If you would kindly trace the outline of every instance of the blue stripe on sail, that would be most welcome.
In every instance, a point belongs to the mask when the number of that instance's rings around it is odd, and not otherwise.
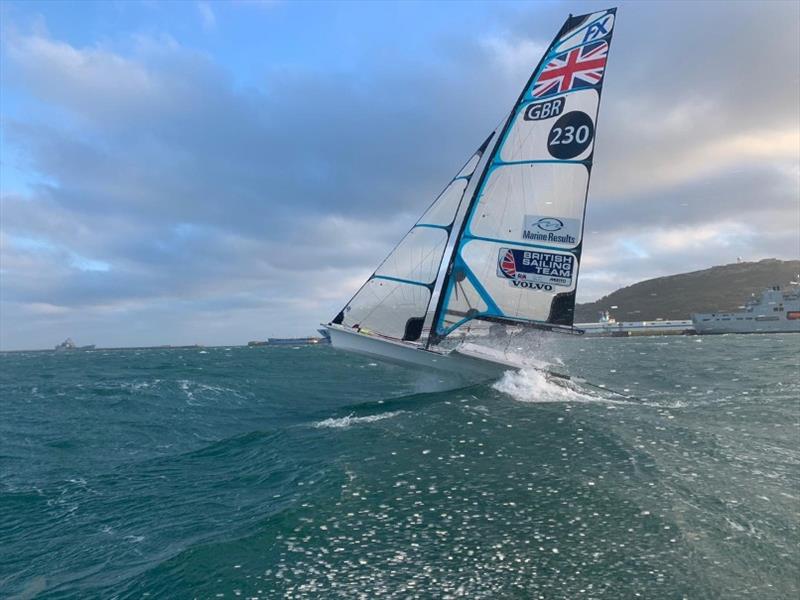
[[[491,296],[474,274],[463,261],[460,261],[460,266],[464,271],[465,275],[487,305],[489,311],[496,311],[498,315],[502,315],[502,312]]]
[[[450,227],[450,225],[427,224],[428,223],[418,223],[413,226],[416,227],[429,228],[445,230],[445,231],[449,231]]]
[[[547,101],[579,92],[583,92],[589,90],[594,90],[598,92],[598,94],[603,82],[601,78],[600,84],[588,85],[581,87],[577,87],[564,92],[559,92],[551,93],[548,95],[537,97],[531,96],[534,85],[531,88],[527,94],[529,95],[518,107],[521,111],[527,108],[530,104]]]
[[[562,97],[579,92],[583,92],[587,90],[593,90],[598,91],[602,86],[602,79],[600,84],[588,85],[585,87],[574,88],[564,92],[560,92],[552,93],[548,95],[540,97],[535,97],[531,96],[522,101],[517,107],[516,113],[523,112],[529,105],[537,103],[551,100],[555,98]],[[531,91],[535,85],[535,82],[530,89]],[[530,91],[525,94],[529,94],[532,92]]]
[[[494,161],[491,167],[496,168],[506,166],[529,164],[552,164],[556,163],[573,164],[583,164],[588,161],[582,160],[571,160],[565,159],[561,160],[557,159],[525,160],[519,161],[503,161],[499,159]]]
[[[374,275],[371,279],[380,279],[400,283],[425,287],[430,289],[432,283],[425,283],[412,280],[405,279],[388,276],[380,275]]]
[[[487,312],[482,312],[473,317],[467,317],[463,318],[445,330],[444,335],[447,335],[465,323],[476,318],[481,316],[488,317],[499,317],[513,320],[525,324],[539,325],[552,327],[556,327],[558,326],[546,321],[522,318],[517,316],[511,317],[501,314],[494,314]]]
[[[446,328],[447,329],[442,330],[442,335],[445,336],[449,335],[453,331],[465,323],[475,318],[476,317],[464,317],[455,323],[451,326]]]
[[[487,306],[488,310],[477,314],[491,316],[505,316],[501,310],[474,274],[459,256],[454,264],[454,269],[461,269]],[[443,306],[444,306],[443,314],[440,319],[440,325],[443,324],[444,319],[453,289],[455,288],[455,284],[451,283],[447,288]],[[473,319],[475,317],[464,317],[451,326],[444,330],[442,334],[447,335],[459,327],[466,322]]]
[[[555,247],[516,241],[514,240],[505,240],[472,235],[471,233],[466,233],[462,238],[464,242],[461,246],[462,249],[466,244],[468,242],[472,240],[476,240],[502,244],[508,244],[516,246],[522,246],[558,252],[569,252],[570,250],[563,247]]]

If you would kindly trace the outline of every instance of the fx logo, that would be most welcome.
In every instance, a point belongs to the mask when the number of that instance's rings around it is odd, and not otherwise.
[[[610,27],[613,23],[613,15],[610,14],[593,23],[587,28],[583,41],[584,44],[591,41],[608,34]]]

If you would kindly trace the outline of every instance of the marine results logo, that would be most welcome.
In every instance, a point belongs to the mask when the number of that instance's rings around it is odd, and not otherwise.
[[[579,219],[566,218],[564,217],[558,218],[549,216],[535,215],[525,215],[523,224],[522,237],[524,240],[557,244],[575,245],[580,232],[580,227],[581,223]]]

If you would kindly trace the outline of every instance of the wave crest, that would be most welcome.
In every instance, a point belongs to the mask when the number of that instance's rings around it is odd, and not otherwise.
[[[551,377],[539,370],[524,369],[517,371],[507,371],[501,379],[493,384],[492,388],[508,395],[521,402],[541,403],[562,402],[626,404],[630,403],[622,400],[614,400],[604,397],[590,394],[574,382],[564,379]]]
[[[350,415],[338,418],[330,418],[320,421],[314,423],[313,426],[317,428],[346,428],[359,423],[370,423],[394,417],[402,413],[404,411],[393,411],[379,414],[357,417]]]

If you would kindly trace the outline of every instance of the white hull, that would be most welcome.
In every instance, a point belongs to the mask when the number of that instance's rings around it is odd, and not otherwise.
[[[466,384],[493,380],[501,377],[504,372],[520,368],[520,366],[500,358],[481,354],[475,351],[458,349],[445,353],[427,350],[416,344],[401,342],[364,334],[335,325],[325,325],[330,336],[332,345],[336,348],[369,356],[376,359],[411,368],[420,368]]]

